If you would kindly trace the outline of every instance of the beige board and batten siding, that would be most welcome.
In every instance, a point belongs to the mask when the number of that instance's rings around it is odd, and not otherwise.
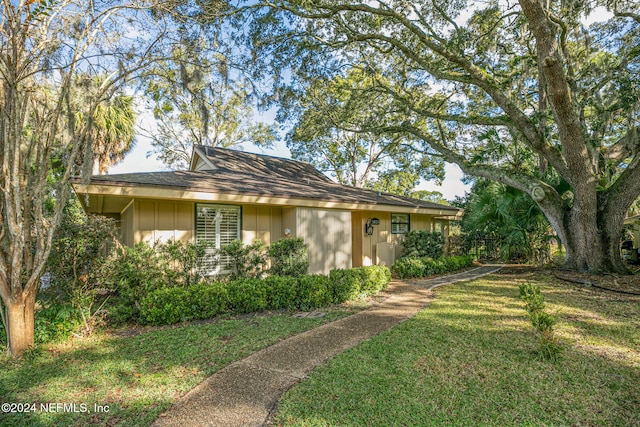
[[[171,240],[190,241],[194,239],[194,203],[190,202],[159,201],[149,200],[136,200],[134,203],[134,211],[133,220],[135,229],[133,239],[134,244],[136,243],[145,242],[151,245],[159,241],[165,242]]]
[[[290,237],[302,237],[309,246],[309,274],[327,274],[333,269],[346,269],[352,267],[352,245],[351,212],[345,210],[298,208],[284,208],[282,213],[283,223],[283,229],[290,231]]]
[[[134,244],[134,201],[130,202],[121,213],[120,218],[120,236],[122,244],[126,246],[132,247]]]
[[[275,206],[258,206],[246,205],[242,207],[242,240],[244,244],[251,244],[256,240],[261,240],[265,245],[269,245],[283,237],[282,215],[282,208]]]

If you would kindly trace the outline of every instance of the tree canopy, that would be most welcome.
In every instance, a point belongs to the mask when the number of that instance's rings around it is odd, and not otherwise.
[[[275,76],[276,87],[297,86],[296,74],[304,74],[304,79],[344,77],[356,66],[372,80],[367,85],[366,96],[376,93],[376,104],[369,107],[374,120],[362,123],[358,132],[405,136],[416,142],[414,149],[437,152],[445,161],[458,164],[464,172],[508,185],[532,196],[567,249],[566,267],[590,271],[626,271],[620,259],[619,241],[626,212],[640,193],[640,139],[637,132],[640,102],[640,5],[631,1],[570,2],[531,0],[478,2],[474,1],[402,0],[364,2],[340,0],[267,0],[246,6],[253,16],[254,57],[266,61],[257,68],[264,75]],[[600,15],[600,21],[587,25],[587,19]],[[285,70],[297,70],[290,80]]]

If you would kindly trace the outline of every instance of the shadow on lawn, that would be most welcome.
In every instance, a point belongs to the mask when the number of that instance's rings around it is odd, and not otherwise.
[[[637,338],[640,315],[640,300],[604,297],[599,293],[584,292],[535,272],[524,274],[501,274],[437,289],[434,301],[414,318],[337,357],[326,366],[314,371],[308,380],[293,388],[281,404],[276,421],[300,425],[620,425],[637,425],[640,403],[637,387],[640,382],[640,350]],[[536,352],[538,344],[519,295],[518,284],[524,281],[540,283],[548,305],[559,316],[558,333],[566,350],[558,363],[539,361]],[[605,351],[611,345],[618,350]]]
[[[178,397],[221,368],[289,335],[323,323],[323,319],[280,320],[277,316],[272,318],[251,318],[201,325],[193,325],[145,333],[131,337],[98,337],[79,341],[75,350],[62,350],[57,354],[45,349],[35,351],[22,361],[3,360],[0,364],[0,393],[3,402],[36,403],[38,413],[0,414],[0,426],[113,425],[123,422],[127,425],[148,425]],[[41,404],[56,403],[76,404],[76,409],[82,409],[79,404],[85,404],[90,412],[82,413],[60,411],[45,413],[39,410]],[[109,408],[109,413],[93,413],[94,403]]]

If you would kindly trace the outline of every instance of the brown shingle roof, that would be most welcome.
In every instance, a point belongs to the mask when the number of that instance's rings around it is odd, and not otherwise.
[[[457,208],[405,197],[337,184],[321,173],[308,163],[293,160],[226,149],[199,146],[216,169],[205,171],[182,171],[135,173],[95,176],[91,178],[90,184],[124,186],[150,186],[216,193],[247,195],[264,195],[288,198],[296,198],[353,203],[375,204],[406,207],[451,210],[453,214],[459,210]]]

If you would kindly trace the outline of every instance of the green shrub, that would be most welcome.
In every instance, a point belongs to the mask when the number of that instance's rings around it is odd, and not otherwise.
[[[304,310],[308,310],[326,306],[332,303],[331,283],[328,277],[323,275],[306,275],[298,278],[297,308]]]
[[[72,332],[80,327],[82,323],[80,311],[70,304],[65,304],[58,302],[54,302],[44,306],[35,313],[34,338],[36,344],[41,344],[60,340],[64,340],[70,337]]]
[[[227,286],[229,298],[230,308],[237,313],[248,313],[261,311],[266,309],[268,305],[268,286],[263,280],[257,279],[238,279],[228,283]]]
[[[464,256],[444,257],[437,259],[426,257],[419,258],[413,257],[402,258],[395,262],[392,268],[393,274],[402,279],[407,278],[425,277],[436,274],[440,274],[471,266],[474,260],[473,256],[466,255]]]
[[[225,284],[218,282],[212,283],[201,283],[187,288],[190,305],[194,309],[193,316],[194,319],[208,319],[225,312],[229,309],[229,293]]]
[[[340,303],[357,298],[360,294],[363,286],[363,278],[359,271],[355,269],[337,269],[331,271],[329,275],[332,299],[333,303],[339,304]]]
[[[166,282],[166,274],[167,268],[166,261],[160,257],[156,251],[146,243],[140,243],[132,247],[124,247],[122,252],[111,260],[113,267],[113,275],[111,279],[120,296],[133,305],[138,306],[143,298],[151,292],[161,288],[165,288],[170,285]]]
[[[387,287],[388,284],[391,279],[391,271],[385,266],[379,266],[375,265],[373,266],[361,267],[356,269],[362,277],[362,284],[361,291],[367,295],[372,295]]]
[[[288,238],[281,239],[271,244],[268,250],[269,257],[271,257],[271,274],[279,276],[291,276],[296,277],[304,275],[308,273],[309,266],[308,249],[308,245],[304,243],[303,238]]]
[[[143,323],[155,325],[172,324],[182,321],[189,320],[193,317],[193,310],[191,307],[189,294],[188,290],[182,287],[174,287],[168,288],[158,289],[143,297],[140,303],[140,318]]]
[[[438,258],[443,256],[444,252],[444,237],[442,233],[423,230],[412,230],[404,235],[402,257],[423,257]]]
[[[393,264],[392,269],[395,275],[401,279],[408,278],[421,277],[426,276],[425,271],[425,265],[422,258],[406,257],[408,258],[402,258],[398,260]]]
[[[250,245],[245,245],[239,240],[235,240],[230,243],[222,246],[218,252],[220,256],[226,258],[227,262],[227,268],[229,271],[229,279],[233,280],[245,278],[260,278],[263,273],[263,267],[266,263],[267,258],[266,253],[266,248],[261,240],[256,240]]]
[[[198,268],[199,262],[205,254],[207,249],[211,247],[212,243],[204,240],[200,240],[196,242],[174,240],[172,239],[164,243],[157,243],[154,248],[158,256],[166,261],[166,269],[163,273],[166,282],[171,283],[173,287],[177,282],[187,286],[198,283],[202,278],[202,270]]]
[[[277,310],[282,309],[292,309],[296,307],[297,296],[298,280],[294,277],[271,276],[263,280],[264,281],[268,291],[268,308]]]
[[[554,316],[544,311],[545,306],[542,294],[538,285],[527,283],[519,284],[519,291],[521,299],[525,302],[525,309],[527,310],[531,323],[538,333],[539,343],[539,355],[541,359],[546,360],[557,361],[563,349],[557,340],[554,334],[554,326],[557,322]]]

